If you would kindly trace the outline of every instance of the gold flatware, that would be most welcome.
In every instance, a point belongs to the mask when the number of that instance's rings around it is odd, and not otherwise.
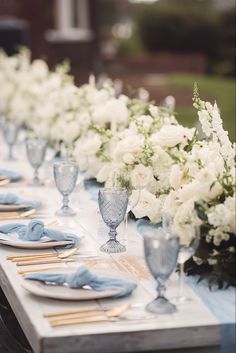
[[[33,269],[25,270],[21,270],[17,271],[17,273],[24,276],[30,273],[40,272],[49,271],[59,271],[64,267],[42,267],[44,268]]]
[[[4,186],[10,183],[12,181],[8,178],[3,178],[5,179],[0,179],[0,186]]]
[[[79,312],[76,317],[71,317],[63,318],[59,317],[51,319],[51,315],[50,317],[47,316],[49,322],[52,327],[61,326],[67,325],[88,323],[95,322],[109,321],[112,318],[117,317],[121,315],[126,311],[129,309],[130,305],[129,303],[125,303],[112,309],[104,311],[98,310],[99,309],[94,309],[94,311],[90,310],[89,312]]]
[[[29,261],[24,261],[16,262],[16,266],[27,266],[36,265],[47,264],[60,263],[73,262],[76,260],[69,259],[65,259],[54,258],[50,259],[40,259],[33,261],[35,260]]]
[[[32,209],[30,210],[16,214],[15,215],[10,212],[8,213],[10,214],[2,215],[0,212],[0,220],[11,220],[18,219],[27,218],[33,215],[36,211],[36,209]]]
[[[70,249],[63,252],[59,254],[53,253],[49,253],[25,255],[13,256],[8,256],[7,259],[13,261],[11,262],[26,261],[31,261],[41,259],[53,258],[58,259],[65,259],[75,254],[79,249],[80,248],[76,247],[71,249]]]
[[[12,261],[16,259],[25,259],[33,257],[34,258],[38,258],[48,256],[46,257],[55,256],[55,254],[51,252],[47,253],[34,254],[24,255],[17,255],[7,256],[6,259],[8,260],[12,260]]]

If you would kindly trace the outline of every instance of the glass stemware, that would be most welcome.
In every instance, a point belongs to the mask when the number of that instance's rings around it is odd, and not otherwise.
[[[121,187],[127,190],[128,196],[128,203],[124,219],[124,243],[127,244],[128,242],[128,224],[129,212],[133,210],[138,204],[140,199],[141,192],[141,188],[138,184],[134,186],[131,180],[130,175],[126,172],[119,171],[114,173],[113,178],[113,187]]]
[[[38,171],[40,167],[44,161],[46,152],[47,145],[47,141],[43,139],[37,138],[28,138],[30,139],[26,139],[26,150],[28,159],[30,163],[34,170],[34,175],[32,183],[32,185],[36,186],[40,186],[44,184],[39,180]]]
[[[183,245],[180,241],[180,245],[179,252],[177,262],[179,265],[179,272],[180,270],[179,278],[179,282],[178,293],[177,297],[173,298],[175,303],[178,304],[182,302],[190,300],[188,298],[184,296],[183,292],[184,284],[184,280],[185,276],[184,271],[184,265],[186,261],[192,257],[195,253],[199,245],[200,240],[199,236],[199,232],[200,228],[196,225],[194,228],[195,234],[195,236],[189,245]],[[166,234],[172,234],[173,219],[174,218],[167,214],[163,214],[162,220],[163,228]]]
[[[14,123],[15,122],[9,121],[5,121],[3,125],[3,133],[5,140],[8,145],[8,155],[7,160],[15,160],[15,158],[13,154],[13,147],[17,139],[18,134],[19,130],[19,126]]]
[[[178,294],[174,301],[177,303],[179,303],[190,300],[183,294],[184,282],[185,275],[184,272],[184,266],[185,262],[191,258],[195,253],[199,245],[199,242],[198,229],[196,226],[196,236],[189,245],[189,246],[180,245],[180,249],[177,262],[178,262],[180,269],[179,285]]]
[[[73,216],[77,213],[70,207],[69,206],[69,196],[73,191],[76,185],[78,174],[78,166],[72,161],[67,160],[63,160],[61,161],[55,162],[53,167],[55,183],[59,191],[63,196],[63,203],[62,208],[57,211],[56,215],[65,217],[69,216]]]
[[[152,275],[157,283],[157,298],[146,306],[146,309],[150,312],[158,314],[168,314],[172,313],[176,311],[176,306],[170,302],[165,296],[166,287],[165,284],[166,281],[174,270],[176,266],[179,249],[179,238],[175,236],[170,236],[166,235],[162,228],[158,228],[144,235],[144,250],[146,262],[149,269]]]
[[[110,229],[109,234],[110,239],[108,240],[106,244],[102,245],[100,248],[101,251],[111,253],[117,253],[124,252],[126,249],[124,245],[120,244],[120,242],[116,239],[117,233],[116,229],[121,222],[123,221],[127,207],[128,201],[128,197],[127,190],[123,188],[107,188],[99,190],[98,199],[99,209],[103,219],[106,224]]]

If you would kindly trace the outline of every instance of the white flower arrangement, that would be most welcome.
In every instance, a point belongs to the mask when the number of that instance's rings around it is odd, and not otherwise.
[[[159,107],[150,102],[130,98],[122,94],[117,97],[112,81],[106,79],[100,87],[96,86],[95,78],[91,76],[88,84],[78,87],[74,85],[72,78],[68,76],[66,66],[60,65],[52,72],[43,60],[30,61],[30,53],[24,49],[20,54],[10,57],[0,52],[0,85],[5,88],[0,91],[0,112],[10,119],[39,135],[48,138],[51,144],[63,143],[71,148],[81,170],[86,171],[88,176],[106,184],[112,183],[115,173],[126,186],[132,186],[132,198],[138,191],[140,195],[139,203],[131,210],[136,218],[148,217],[151,222],[159,222],[163,213],[168,213],[174,217],[173,229],[180,237],[180,242],[184,245],[190,244],[194,237],[196,225],[201,227],[201,243],[196,255],[188,263],[187,269],[190,273],[211,274],[218,279],[220,286],[225,281],[234,285],[232,267],[235,263],[236,242],[235,209],[235,146],[230,141],[227,133],[223,128],[221,116],[217,104],[201,101],[195,88],[194,94],[194,105],[197,109],[201,128],[207,139],[198,140],[196,128],[189,129],[179,124],[171,110]],[[122,179],[124,174],[128,176],[128,180]]]

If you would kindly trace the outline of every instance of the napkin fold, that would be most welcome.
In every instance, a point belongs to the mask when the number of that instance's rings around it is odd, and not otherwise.
[[[0,204],[9,205],[24,205],[27,207],[37,208],[41,206],[41,202],[39,201],[31,200],[27,200],[23,199],[12,193],[4,193],[0,194]]]
[[[124,280],[106,277],[99,276],[95,275],[88,270],[85,266],[80,266],[75,273],[70,274],[56,273],[32,273],[24,277],[27,279],[39,281],[45,283],[54,283],[58,285],[62,285],[67,284],[71,288],[77,289],[86,286],[88,286],[97,291],[115,290],[119,291],[113,297],[121,297],[130,295],[137,286],[135,283]]]
[[[91,195],[90,199],[97,202],[98,200],[98,192],[101,187],[103,187],[104,184],[97,182],[96,179],[88,179],[84,180],[84,187],[87,192]]]
[[[17,181],[21,180],[22,176],[18,173],[13,171],[7,170],[0,168],[0,177],[4,177],[8,178],[13,182],[19,182]]]
[[[17,233],[20,239],[27,241],[39,241],[43,237],[47,237],[53,240],[59,241],[64,240],[68,240],[73,243],[67,245],[67,248],[77,246],[80,240],[80,238],[76,235],[55,230],[44,227],[44,222],[37,220],[31,220],[28,225],[24,225],[19,223],[12,223],[0,226],[0,233],[8,234],[9,233]]]

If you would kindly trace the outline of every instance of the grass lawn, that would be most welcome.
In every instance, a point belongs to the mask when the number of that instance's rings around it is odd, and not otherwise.
[[[229,131],[229,135],[232,141],[235,141],[235,82],[233,79],[196,75],[180,73],[178,74],[169,74],[166,76],[167,84],[182,92],[183,95],[193,92],[193,86],[194,82],[197,82],[201,99],[206,100],[213,102],[216,100],[221,112],[224,128]],[[192,104],[181,105],[177,103],[176,110],[178,114],[177,118],[179,122],[183,124],[191,127],[195,123],[197,118],[196,111],[191,105]]]

